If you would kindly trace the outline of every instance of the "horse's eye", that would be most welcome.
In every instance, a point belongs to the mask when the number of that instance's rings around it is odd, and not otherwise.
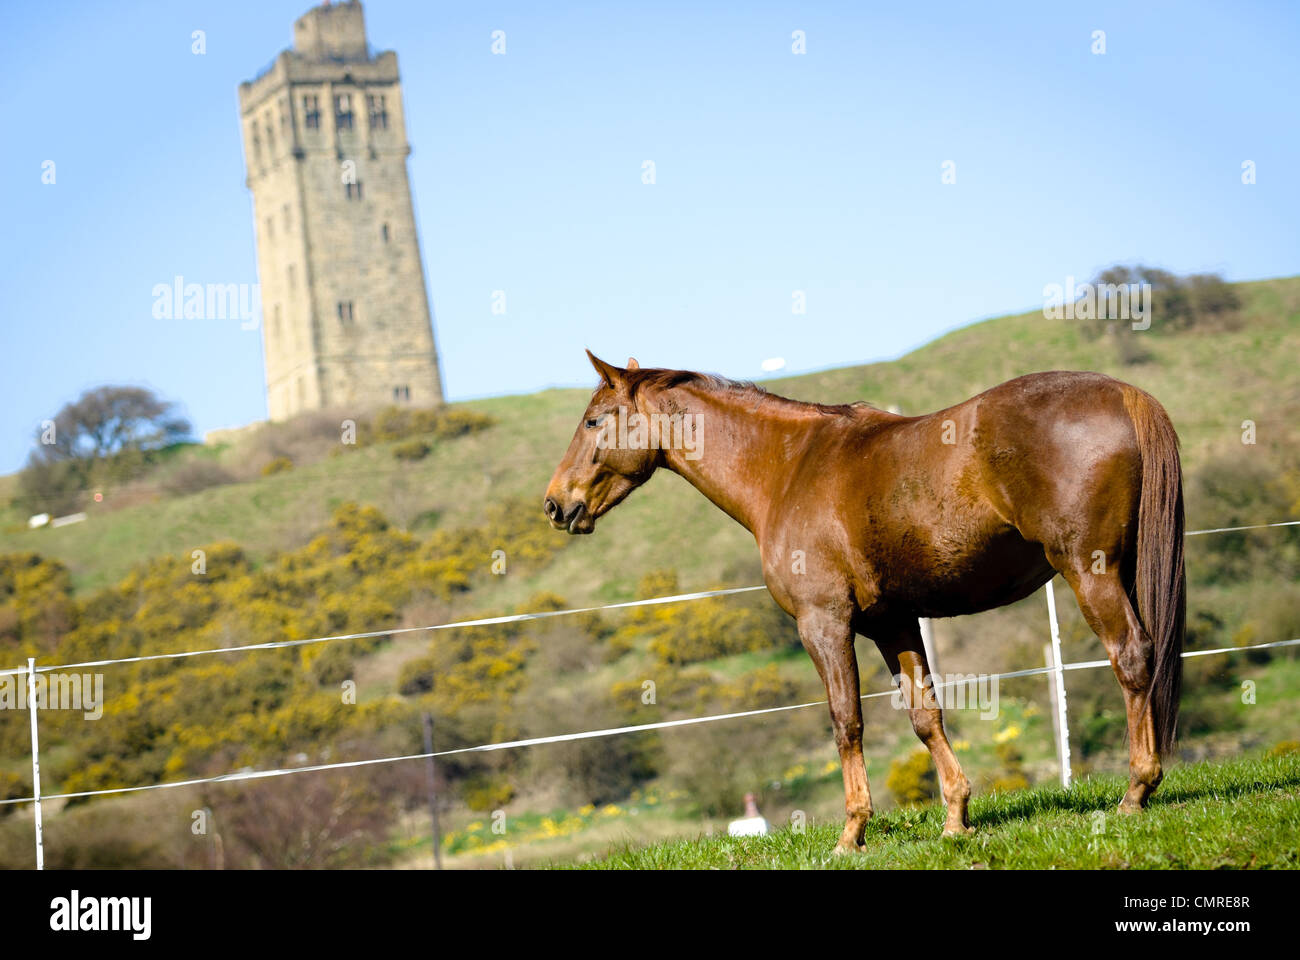
[[[590,418],[585,421],[585,426],[588,428],[596,428],[604,418],[602,414],[602,416]]]

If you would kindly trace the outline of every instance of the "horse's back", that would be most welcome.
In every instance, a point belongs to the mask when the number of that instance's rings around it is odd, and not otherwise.
[[[1104,519],[1123,524],[1131,515],[1135,521],[1142,474],[1141,457],[1134,426],[1125,403],[1125,392],[1135,389],[1103,373],[1053,372],[1019,377],[979,396],[972,445],[990,503],[1028,538],[1046,543],[1096,528]]]
[[[859,476],[851,487],[846,485],[847,517],[864,562],[862,578],[886,598],[926,615],[955,615],[998,606],[1028,595],[1052,574],[1044,553],[1063,538],[1134,521],[1142,468],[1134,431],[1123,401],[1126,384],[1102,374],[1059,371],[1025,376],[1003,383],[962,403],[928,415],[875,423],[863,428],[864,457],[855,468]]]

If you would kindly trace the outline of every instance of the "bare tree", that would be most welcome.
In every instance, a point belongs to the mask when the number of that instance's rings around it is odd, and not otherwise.
[[[238,868],[305,869],[357,866],[384,859],[384,842],[398,812],[392,776],[371,772],[364,774],[311,774],[242,785],[213,794],[208,802],[222,828],[226,865]]]
[[[43,509],[57,511],[74,509],[79,497],[95,480],[110,479],[121,482],[129,479],[144,466],[152,452],[185,439],[192,433],[189,421],[177,413],[175,404],[161,399],[148,389],[128,386],[102,386],[85,391],[79,398],[64,405],[53,418],[37,431],[35,447],[22,474],[21,486],[26,504],[33,512]]]
[[[123,451],[156,449],[186,439],[191,431],[190,422],[175,412],[176,404],[161,399],[148,389],[128,386],[102,386],[85,391],[77,400],[67,403],[54,417],[54,434],[50,438],[44,430],[38,431],[36,455],[49,460],[102,460]]]

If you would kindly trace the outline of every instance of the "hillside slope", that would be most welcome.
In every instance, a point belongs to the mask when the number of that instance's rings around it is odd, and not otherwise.
[[[426,459],[411,464],[396,461],[388,446],[363,447],[287,473],[92,514],[87,522],[54,530],[26,531],[21,506],[8,508],[0,535],[0,552],[31,550],[66,563],[79,587],[98,587],[115,581],[140,560],[162,554],[187,554],[198,545],[225,538],[242,544],[255,559],[302,543],[325,524],[331,508],[346,499],[374,505],[401,526],[420,528],[434,518],[443,527],[477,522],[487,504],[516,496],[538,500],[586,402],[585,390],[550,390],[531,395],[491,398],[462,405],[498,418],[494,428],[437,446]],[[1038,312],[987,320],[961,328],[895,361],[845,367],[765,382],[777,394],[831,403],[864,400],[912,414],[940,409],[1017,375],[1043,369],[1091,369],[1112,374],[1152,392],[1169,410],[1182,438],[1185,468],[1192,474],[1217,453],[1239,452],[1242,420],[1256,421],[1261,449],[1275,447],[1294,435],[1300,409],[1300,380],[1295,373],[1295,357],[1300,354],[1300,277],[1237,284],[1244,302],[1239,330],[1223,332],[1140,335],[1149,360],[1126,365],[1109,339],[1090,339],[1071,321],[1047,320]],[[503,582],[500,601],[513,604],[538,589],[554,589],[576,602],[629,599],[639,576],[649,569],[676,567],[683,590],[724,582],[755,581],[758,569],[751,538],[674,475],[656,477],[603,522],[599,535],[574,542],[538,582]],[[626,349],[645,365],[673,366],[673,356],[651,356],[630,340]],[[1189,524],[1210,523],[1189,490]],[[13,490],[12,478],[5,478],[0,494]],[[112,507],[113,491],[105,491],[105,505]]]
[[[343,447],[332,415],[274,427],[312,439],[292,470],[182,496],[167,494],[167,468],[216,462],[252,477],[277,448],[258,430],[232,447],[176,449],[151,482],[104,493],[84,524],[29,532],[15,503],[0,534],[0,631],[8,667],[33,654],[55,664],[431,624],[462,618],[759,582],[757,555],[749,535],[671,473],[655,478],[586,538],[550,531],[539,509],[540,494],[585,405],[587,390],[555,390],[457,405],[493,417],[493,426],[452,437],[430,432],[431,453],[413,462],[395,456],[408,441]],[[299,757],[363,759],[419,751],[421,710],[436,714],[440,743],[473,744],[819,700],[823,690],[787,619],[763,592],[717,600],[539,621],[513,628],[404,633],[381,640],[113,667],[114,698],[97,724],[57,715],[44,721],[42,775],[50,790],[108,788],[300,762]],[[1128,346],[1034,314],[990,320],[952,333],[899,360],[771,381],[774,392],[831,402],[860,399],[912,413],[940,408],[1023,371],[1064,367],[1101,369],[1146,388],[1166,403],[1184,438],[1189,526],[1226,526],[1300,516],[1300,391],[1291,368],[1300,343],[1300,278],[1240,285],[1244,309],[1228,331],[1136,334]],[[445,852],[468,865],[488,865],[507,853],[519,863],[590,853],[631,828],[640,842],[726,822],[744,792],[756,791],[774,821],[798,810],[827,823],[844,803],[823,707],[752,720],[485,755],[447,773],[459,804],[447,812]],[[1300,637],[1300,528],[1189,539],[1189,648],[1199,650]],[[1294,712],[1300,661],[1296,650],[1189,659],[1179,761],[1236,755],[1300,739]],[[977,792],[1014,790],[1056,779],[1048,683],[1038,676],[1007,680],[994,713],[950,711],[946,725]],[[254,846],[271,807],[292,824],[315,815],[326,830],[337,794],[365,783],[423,811],[415,782],[320,778],[165,800],[177,810],[208,806],[240,824],[244,864],[276,864]],[[1042,665],[1047,610],[1042,594],[982,615],[934,622],[941,673],[991,673]],[[1122,703],[1109,669],[1071,672],[1067,680],[1075,775],[1122,772],[1127,764]],[[141,867],[193,856],[185,836],[156,838],[142,801],[129,796],[51,815],[47,830],[70,863],[103,855],[99,822],[118,806],[140,813],[133,838],[110,830]],[[911,727],[885,698],[864,707],[866,754],[880,809],[927,787]],[[423,813],[393,823],[361,820],[371,840],[350,846],[348,863],[406,863],[427,855]],[[0,793],[19,798],[29,791],[26,717],[0,710]],[[1104,659],[1104,651],[1061,584],[1057,588],[1066,661]],[[30,846],[16,817],[0,825],[0,862],[24,863]],[[859,646],[863,690],[888,690],[885,666],[864,640]],[[509,809],[511,838],[486,833],[482,811]],[[70,598],[63,570],[12,553],[34,551],[65,563],[81,596]],[[210,566],[196,577],[189,557],[203,546]],[[506,576],[490,569],[498,547],[510,557]],[[1254,421],[1259,443],[1242,445],[1242,421]],[[356,704],[337,695],[343,680],[356,683]],[[641,696],[648,677],[657,685],[658,699]],[[308,804],[298,783],[316,785]]]

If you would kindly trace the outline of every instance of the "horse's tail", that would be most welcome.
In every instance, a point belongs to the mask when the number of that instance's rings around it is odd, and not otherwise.
[[[1135,595],[1138,616],[1154,645],[1154,664],[1147,708],[1152,710],[1157,750],[1164,755],[1175,742],[1181,690],[1186,597],[1184,558],[1184,508],[1181,467],[1177,434],[1164,408],[1150,395],[1126,384],[1123,402],[1135,428],[1142,464],[1142,474],[1137,539],[1136,583],[1130,586]]]

